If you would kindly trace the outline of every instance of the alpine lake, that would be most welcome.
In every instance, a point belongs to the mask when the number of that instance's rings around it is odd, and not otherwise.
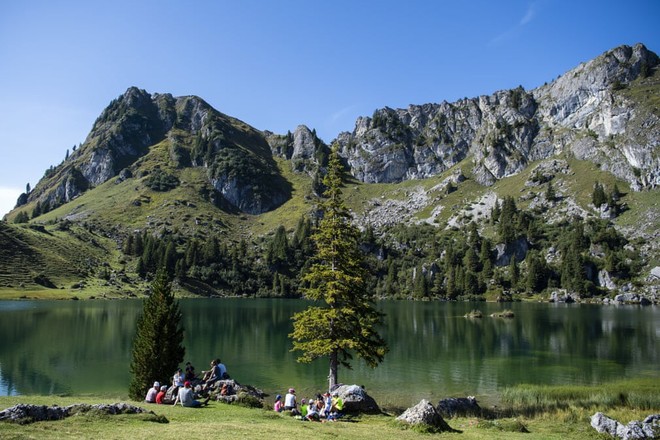
[[[591,385],[637,377],[660,378],[660,307],[533,303],[489,303],[381,301],[377,307],[386,314],[381,332],[391,349],[380,366],[372,370],[357,357],[352,361],[353,369],[339,368],[339,382],[363,385],[381,406],[411,407],[424,397],[434,403],[445,397],[474,395],[480,402],[496,404],[501,388],[522,384],[578,384]],[[0,301],[0,395],[54,394],[99,395],[121,399],[127,399],[131,351],[137,318],[143,310],[141,300],[90,300],[86,301]],[[260,388],[272,396],[294,386],[299,397],[307,397],[327,387],[328,360],[320,359],[308,364],[297,363],[288,335],[292,330],[291,316],[310,304],[301,300],[231,298],[227,299],[180,299],[185,335],[186,361],[192,362],[198,373],[208,368],[211,358],[221,358],[233,380]],[[514,318],[490,317],[506,308],[514,312]],[[482,311],[484,318],[465,318],[465,314],[474,309]]]

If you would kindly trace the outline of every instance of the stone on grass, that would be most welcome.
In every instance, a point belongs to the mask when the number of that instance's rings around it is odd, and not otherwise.
[[[623,440],[632,440],[655,439],[660,438],[660,414],[654,414],[647,417],[642,421],[632,421],[626,425],[624,425],[617,421],[608,417],[600,412],[598,412],[591,417],[591,426],[596,429],[599,433],[606,433],[615,438],[619,438]]]
[[[340,385],[332,390],[332,393],[337,393],[343,402],[343,408],[342,412],[349,413],[358,413],[377,414],[381,412],[379,406],[373,398],[367,394],[366,390],[362,387],[357,385]]]
[[[431,403],[427,399],[423,399],[416,405],[408,409],[402,414],[396,418],[396,420],[414,426],[430,427],[434,432],[447,431],[453,431],[453,429],[449,426]]]

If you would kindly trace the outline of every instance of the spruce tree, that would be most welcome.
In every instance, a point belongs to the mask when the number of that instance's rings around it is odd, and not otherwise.
[[[598,182],[596,182],[592,194],[592,202],[595,207],[598,208],[603,204],[607,203],[607,198],[603,186]]]
[[[129,388],[129,397],[135,400],[142,400],[146,392],[155,380],[165,384],[169,383],[174,372],[184,358],[185,349],[182,345],[184,332],[181,323],[181,314],[178,301],[175,300],[171,287],[171,282],[165,270],[160,268],[152,285],[152,291],[149,297],[144,301],[142,314],[137,321],[137,328],[132,350],[132,359],[130,367],[131,377]]]
[[[307,285],[305,296],[309,299],[316,301],[318,305],[311,305],[293,316],[293,331],[289,336],[293,342],[293,351],[301,351],[298,362],[309,362],[322,357],[329,357],[329,389],[337,384],[338,365],[351,368],[350,361],[355,353],[371,367],[375,367],[382,361],[388,347],[376,329],[382,322],[383,314],[377,311],[367,290],[367,273],[363,256],[359,247],[360,232],[351,222],[351,216],[342,199],[342,167],[336,146],[329,157],[328,172],[324,179],[324,199],[321,204],[322,218],[312,238],[316,246],[315,258],[309,270],[303,278]]]

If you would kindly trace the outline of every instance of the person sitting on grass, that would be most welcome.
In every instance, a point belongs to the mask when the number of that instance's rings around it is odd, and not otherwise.
[[[273,409],[274,409],[275,412],[281,412],[285,409],[284,408],[282,400],[282,397],[279,393],[276,397]]]
[[[207,397],[204,402],[200,402],[194,398],[193,392],[190,381],[185,381],[184,387],[179,389],[178,395],[174,403],[174,405],[180,402],[183,407],[197,407],[209,405],[208,404],[210,397]]]
[[[284,409],[288,411],[291,411],[291,415],[300,415],[300,411],[298,410],[295,393],[295,389],[290,388],[285,396]]]
[[[315,400],[310,399],[310,401],[307,407],[307,414],[305,417],[306,420],[313,421],[320,421],[320,415],[318,410],[317,403]]]
[[[338,418],[342,416],[343,405],[343,401],[335,391],[332,395],[331,403],[332,401],[330,412],[328,418],[332,420],[336,420]]]
[[[167,389],[168,389],[166,385],[162,385],[160,388],[160,390],[157,395],[156,398],[155,402],[158,404],[162,404],[165,403],[164,400],[166,395]]]
[[[145,402],[148,403],[156,403],[156,397],[158,393],[160,390],[160,384],[158,381],[154,382],[153,387],[149,389],[145,398]]]
[[[304,419],[307,416],[308,408],[307,402],[305,398],[302,398],[301,401],[300,412],[301,410],[301,415]]]

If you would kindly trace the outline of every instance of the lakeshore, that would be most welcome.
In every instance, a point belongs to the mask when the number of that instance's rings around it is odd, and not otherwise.
[[[223,438],[242,439],[267,438],[304,438],[326,439],[335,438],[397,440],[429,438],[429,434],[395,423],[396,412],[385,409],[383,414],[355,416],[335,423],[302,422],[287,415],[273,412],[267,400],[264,410],[213,402],[206,408],[192,409],[179,406],[147,404],[143,402],[126,402],[154,412],[155,415],[138,414],[113,416],[93,414],[76,415],[62,420],[20,424],[0,422],[0,437],[4,439],[35,438],[45,439],[74,438],[94,438],[139,439],[143,438],[178,439],[183,435],[190,439],[217,437],[220,433]],[[541,404],[517,405],[506,418],[487,419],[476,417],[458,417],[445,420],[457,432],[437,434],[444,439],[562,439],[603,439],[602,435],[597,433],[590,425],[590,417],[599,410],[624,423],[642,419],[648,415],[660,411],[660,386],[648,380],[646,391],[637,395],[636,399],[626,403],[606,402],[606,396],[619,391],[615,388],[590,387],[569,396],[570,387],[551,387],[537,390],[536,398]],[[80,403],[95,404],[103,403],[112,404],[121,400],[106,396],[4,396],[0,397],[0,411],[18,404],[51,405],[65,406]],[[621,383],[621,387],[636,389],[634,385]],[[584,399],[587,394],[602,401]]]

